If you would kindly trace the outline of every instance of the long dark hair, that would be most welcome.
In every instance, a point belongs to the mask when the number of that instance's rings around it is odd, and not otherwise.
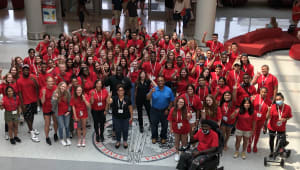
[[[144,73],[145,73],[145,81],[148,80],[148,77],[145,71],[143,70],[141,71],[140,72],[137,79],[136,83],[137,87],[141,81],[141,74]]]
[[[248,103],[249,101],[250,107],[248,110],[248,114],[251,115],[252,115],[254,111],[254,107],[253,106],[250,98],[246,97],[247,98],[244,98],[240,106],[240,109],[239,113],[242,114],[246,113],[247,109],[244,107],[244,105],[247,101]]]
[[[210,94],[206,96],[204,102],[204,106],[205,114],[206,114],[210,115],[208,116],[212,118],[217,116],[218,109],[218,105],[216,101],[216,100],[213,95]],[[206,99],[207,97],[211,98],[213,101],[212,106],[209,106],[206,101]]]
[[[222,106],[225,102],[226,102],[224,97],[226,94],[230,94],[231,98],[229,102],[228,103],[228,108],[231,108],[233,104],[232,101],[232,93],[230,91],[226,91],[223,93],[220,103],[221,108]]]
[[[8,95],[8,89],[12,89],[13,93],[13,98],[16,98],[16,93],[12,86],[7,86],[5,89],[5,93],[7,97]]]
[[[181,98],[184,102],[184,106],[180,109],[182,117],[184,118],[182,119],[186,119],[187,117],[187,109],[186,104],[187,106],[185,99],[183,97],[179,97],[176,101],[172,115],[173,118],[175,118],[177,114],[178,109],[179,109],[177,105],[178,102]]]

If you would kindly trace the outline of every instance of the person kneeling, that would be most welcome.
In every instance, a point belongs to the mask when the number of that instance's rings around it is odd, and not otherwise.
[[[176,168],[180,170],[193,169],[197,169],[198,166],[204,163],[207,159],[208,158],[207,154],[215,151],[217,148],[219,144],[219,139],[218,135],[215,131],[211,130],[210,120],[202,120],[201,123],[201,127],[198,131],[194,136],[194,139],[197,139],[199,142],[197,148],[192,151],[192,153],[185,153],[181,154],[179,162]]]

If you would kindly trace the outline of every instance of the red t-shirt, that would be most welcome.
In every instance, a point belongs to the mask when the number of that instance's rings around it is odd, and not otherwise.
[[[175,117],[173,117],[174,107],[172,107],[168,115],[168,119],[172,124],[172,128],[174,133],[181,134],[188,134],[190,130],[190,128],[189,121],[187,119],[183,119],[182,114],[181,116],[181,111],[179,110],[177,110],[177,113]]]
[[[256,96],[255,94],[255,98],[252,103],[253,103],[254,109],[254,113],[256,114],[257,120],[261,121],[265,121],[266,120],[266,116],[268,111],[268,107],[271,106],[272,103],[270,99],[267,98],[263,99],[261,97],[258,93]]]
[[[254,66],[251,64],[250,64],[243,65],[243,68],[241,68],[242,70],[243,71],[248,74],[249,74],[251,78],[254,76]]]
[[[129,40],[127,44],[127,48],[131,47],[129,46],[133,46],[137,48],[138,48],[139,52],[140,51],[144,48],[144,45],[142,41],[140,40],[136,40],[130,39],[132,40]]]
[[[91,107],[92,107],[93,110],[105,110],[106,104],[106,100],[108,96],[108,93],[106,89],[104,88],[102,89],[100,90],[102,91],[97,91],[96,89],[92,89],[89,94],[89,96],[94,98],[94,102]],[[94,94],[92,97],[92,92],[94,92]]]
[[[131,70],[128,74],[130,79],[132,83],[135,83],[137,81],[140,71],[141,70],[134,70],[132,73]]]
[[[23,75],[17,80],[18,91],[21,92],[23,100],[23,104],[27,105],[32,103],[37,102],[38,98],[38,95],[36,90],[36,86],[34,82],[30,77],[34,78],[38,84],[38,81],[35,76],[31,75],[27,78],[24,78]]]
[[[273,97],[274,93],[274,87],[277,86],[278,86],[278,81],[277,79],[274,75],[270,74],[266,75],[268,76],[261,75],[257,80],[258,86],[258,90],[257,88],[258,93],[260,92],[260,88],[262,87],[266,87],[268,90],[267,96],[270,100]]]
[[[236,130],[237,129],[243,131],[251,131],[253,128],[253,121],[256,121],[256,114],[254,113],[251,115],[250,116],[247,110],[244,114],[240,114],[240,112],[237,116]]]
[[[17,93],[18,95],[18,91],[17,84],[15,83],[10,84],[12,83],[9,84],[3,83],[0,85],[0,93],[4,94],[3,95],[3,96],[7,96],[6,95],[5,91],[8,86],[11,86],[13,89],[16,95]]]
[[[58,116],[64,115],[65,113],[69,111],[69,104],[67,98],[65,100],[65,97],[61,97],[60,101],[58,101]]]
[[[143,63],[142,68],[147,74],[150,74],[155,76],[156,77],[158,76],[162,66],[159,62],[155,62],[155,64],[152,64],[150,61],[148,62]]]
[[[117,40],[116,38],[112,38],[112,39],[114,46],[118,45],[122,48],[120,49],[124,49],[125,47],[125,42],[122,40]]]
[[[56,60],[57,56],[54,54],[53,54],[50,56],[47,54],[42,57],[44,58],[42,58],[45,63],[49,63],[48,62],[49,59]]]
[[[187,105],[189,110],[196,111],[201,110],[202,108],[202,104],[200,99],[197,95],[189,96],[188,97],[187,93],[185,93],[179,96],[180,97],[184,98],[185,102]]]
[[[215,54],[213,55],[220,54],[224,51],[224,47],[222,43],[220,42],[214,42],[213,40],[209,40],[206,42],[206,46],[210,48],[210,50]],[[219,60],[218,56],[216,59],[217,60]]]
[[[42,88],[46,86],[46,80],[48,76],[49,78],[49,76],[53,78],[53,76],[49,73],[41,74],[43,73],[39,74],[38,78],[38,82],[41,89]]]
[[[231,105],[230,107],[228,102],[224,102],[220,108],[222,115],[222,122],[225,122],[226,124],[233,125],[235,123],[236,117],[232,118],[231,119],[231,115],[235,112],[236,108],[235,106],[237,105],[235,103],[231,103]]]
[[[36,50],[37,52],[42,51],[46,49],[48,48],[46,47],[48,47],[50,42],[46,43],[44,41],[40,41],[42,42],[39,42],[36,48]]]
[[[41,99],[43,95],[43,91],[45,88],[46,92],[45,97],[45,101],[42,105],[43,113],[48,113],[52,111],[52,105],[51,100],[54,90],[55,92],[56,86],[55,87],[54,85],[52,89],[48,89],[46,86],[44,87],[40,90],[40,97],[39,95],[40,99]]]
[[[229,61],[227,62],[231,65],[229,66],[232,66],[236,59],[240,54],[237,50],[236,52],[232,52],[228,55],[229,57]]]
[[[56,76],[56,84],[58,84],[63,81],[67,83],[67,84],[71,83],[71,78],[72,74],[69,72],[67,72],[63,75],[61,75],[60,71]]]
[[[172,74],[176,72],[174,71],[177,69],[173,68],[171,69],[164,69],[162,74],[163,74],[165,81],[165,82],[172,81],[173,81]]]
[[[5,110],[8,111],[13,111],[17,110],[19,105],[20,105],[20,101],[18,96],[9,98],[10,97],[4,96],[3,99],[3,104],[2,104]]]
[[[214,147],[218,147],[219,145],[219,140],[218,135],[215,131],[211,130],[210,129],[210,133],[206,135],[204,133],[203,135],[202,129],[199,129],[198,131],[193,137],[199,141],[197,148],[198,151],[203,151]]]
[[[209,93],[209,90],[207,86],[203,87],[205,88],[197,87],[196,91],[198,96],[199,96],[201,102],[203,102],[205,98]]]
[[[77,78],[78,82],[79,85],[83,85],[84,84],[84,85],[83,90],[84,88],[84,93],[88,94],[90,90],[94,88],[94,84],[97,79],[97,75],[94,72],[90,73],[90,75],[86,77],[83,77],[83,79],[84,83],[83,84],[82,81],[81,77],[79,77]]]
[[[243,75],[246,74],[242,71],[238,71],[240,72],[238,73],[234,70],[233,70],[229,72],[227,79],[227,83],[231,90],[232,88],[233,90],[233,87],[237,81],[237,85],[238,84],[242,83],[243,79]]]
[[[278,105],[274,104],[271,106],[270,115],[270,119],[268,125],[268,129],[272,130],[273,131],[277,131],[282,132],[286,131],[286,121],[280,123],[279,120],[279,115],[281,115],[281,118],[290,118],[292,117],[292,113],[291,108],[289,105],[285,104],[284,105],[277,108],[277,106]]]
[[[25,57],[23,62],[24,64],[28,64],[30,66],[34,64],[35,62],[35,57],[30,58],[29,56],[27,57]]]
[[[183,80],[177,81],[177,87],[176,89],[177,93],[182,94],[186,92],[186,87],[187,89],[188,84],[195,84],[195,80],[193,78],[189,77],[188,78],[187,82],[186,80]]]
[[[222,96],[224,93],[224,92],[229,91],[230,91],[230,89],[227,85],[222,87],[218,85],[213,91],[212,94],[215,95],[216,95],[217,92],[217,87],[219,87],[219,92],[217,96],[216,96],[216,100],[219,101],[221,100]]]
[[[207,113],[206,116],[206,120],[212,120],[216,122],[218,122],[222,119],[222,115],[220,107],[218,107],[217,112],[215,117],[210,117]]]
[[[83,100],[81,99],[83,98],[73,97],[72,96],[70,103],[70,105],[75,107],[75,113],[78,119],[84,119],[88,118],[88,112],[87,107]],[[87,101],[89,101],[88,96],[88,95],[83,96],[85,97]]]

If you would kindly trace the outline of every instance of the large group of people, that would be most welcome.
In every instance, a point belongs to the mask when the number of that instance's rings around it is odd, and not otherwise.
[[[179,161],[179,148],[197,140],[202,144],[198,146],[199,154],[217,142],[205,142],[205,140],[217,140],[217,134],[208,136],[211,132],[205,128],[200,131],[201,120],[211,120],[216,122],[220,128],[225,139],[224,151],[228,150],[228,141],[234,129],[236,137],[234,158],[240,157],[246,160],[246,152],[257,152],[260,133],[268,129],[270,133],[270,151],[272,156],[274,149],[274,133],[285,133],[286,121],[292,117],[290,106],[284,102],[284,96],[278,92],[278,79],[270,73],[270,69],[268,65],[261,66],[261,71],[254,73],[254,68],[247,54],[240,53],[237,43],[232,43],[226,50],[222,43],[218,41],[218,34],[213,34],[211,40],[207,40],[205,32],[202,41],[209,49],[205,51],[198,46],[196,40],[180,39],[175,31],[172,35],[166,34],[164,30],[159,30],[152,34],[148,34],[145,27],[137,31],[126,30],[123,36],[119,28],[111,32],[102,30],[101,26],[97,26],[94,30],[81,29],[73,31],[71,35],[63,33],[56,39],[48,34],[43,35],[43,40],[35,48],[30,48],[26,57],[15,57],[12,62],[8,73],[4,75],[0,90],[3,97],[0,103],[5,112],[5,125],[11,144],[15,144],[22,141],[18,136],[19,116],[23,117],[27,125],[32,141],[39,142],[39,131],[34,128],[34,118],[41,106],[43,112],[45,140],[47,144],[51,145],[50,128],[52,121],[54,134],[53,141],[60,141],[62,145],[67,146],[71,145],[71,137],[78,139],[77,146],[82,147],[86,146],[87,123],[93,124],[97,142],[103,142],[106,118],[106,114],[112,114],[113,126],[112,134],[116,139],[115,147],[119,148],[122,140],[123,147],[127,148],[128,131],[136,109],[139,125],[140,134],[144,132],[143,109],[147,114],[149,123],[151,127],[151,135],[152,144],[159,143],[163,144],[168,143],[168,128],[174,136],[176,152],[175,161]],[[161,133],[157,132],[161,123]],[[242,148],[240,153],[241,140]]]

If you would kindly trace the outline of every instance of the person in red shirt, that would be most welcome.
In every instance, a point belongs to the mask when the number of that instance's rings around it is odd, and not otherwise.
[[[57,57],[57,55],[55,55],[53,51],[54,51],[52,47],[48,46],[50,47],[47,47],[47,55],[46,53],[43,57],[43,62],[48,63],[48,60],[51,59],[54,61],[56,61]]]
[[[228,87],[226,83],[226,79],[224,77],[220,77],[218,81],[218,84],[215,89],[213,89],[212,93],[217,101],[220,101],[222,96],[225,91],[231,91],[229,87]]]
[[[174,89],[174,83],[176,79],[177,71],[174,67],[173,62],[171,60],[167,60],[165,67],[164,69],[163,67],[163,70],[161,74],[162,74],[166,82],[166,86],[171,87],[169,88]]]
[[[131,35],[132,39],[128,41],[127,46],[127,48],[131,46],[133,46],[138,49],[139,53],[141,52],[144,47],[144,45],[142,41],[138,39],[137,40],[137,36],[136,32],[132,32]]]
[[[189,118],[190,119],[191,118],[191,114],[188,110],[187,105],[185,102],[185,99],[180,97],[181,98],[178,98],[174,107],[172,107],[168,115],[168,120],[170,123],[170,129],[171,133],[173,133],[175,137],[175,146],[176,152],[175,157],[175,161],[179,161],[179,150],[180,142],[183,147],[187,146],[188,138],[188,134],[190,130]]]
[[[184,170],[190,168],[191,170],[190,166],[194,166],[197,167],[202,164],[207,160],[207,153],[210,153],[216,151],[216,150],[219,145],[219,138],[218,133],[211,129],[212,124],[215,123],[210,120],[202,120],[201,123],[201,127],[198,131],[193,137],[199,141],[197,148],[198,149],[192,150],[192,154],[186,153],[181,154],[180,159],[176,167],[176,169]],[[197,159],[197,165],[194,165],[194,161],[192,160]]]
[[[237,94],[237,105],[240,105],[242,101],[245,97],[250,97],[257,94],[256,88],[252,85],[250,83],[251,78],[250,77],[246,72],[243,76],[243,82],[238,85]]]
[[[231,131],[234,126],[235,121],[236,119],[234,115],[238,112],[238,109],[236,107],[236,89],[234,89],[233,93],[227,91],[224,93],[220,102],[220,107],[219,105],[222,115],[221,130],[224,137],[224,151],[227,151],[228,149],[228,148],[227,144],[231,134]]]
[[[254,66],[251,64],[250,63],[249,59],[247,54],[243,53],[241,57],[240,64],[241,62],[241,70],[246,73],[250,75],[251,79],[253,78],[254,74]]]
[[[83,87],[85,95],[89,93],[91,89],[93,89],[95,81],[97,80],[97,76],[96,76],[95,72],[89,72],[89,71],[88,67],[84,66],[83,68],[82,66],[78,77],[78,83]]]
[[[217,102],[213,96],[211,95],[206,96],[206,97],[204,101],[203,108],[201,114],[202,121],[203,120],[212,120],[216,122],[219,126],[221,125],[222,115],[221,110],[218,106]]]
[[[181,51],[181,47],[180,42],[176,42],[175,44],[175,48],[172,50],[175,56],[176,59],[179,55],[180,56],[184,58],[185,58],[185,53],[182,49]]]
[[[35,50],[32,48],[31,47],[28,51],[29,56],[24,58],[23,64],[24,63],[25,64],[28,64],[30,66],[34,64],[35,62]]]
[[[273,157],[274,147],[274,142],[276,134],[283,135],[285,136],[286,130],[286,124],[288,119],[292,118],[292,112],[291,108],[288,104],[284,103],[284,97],[282,93],[277,93],[275,96],[275,104],[272,105],[270,109],[270,112],[268,113],[266,122],[268,122],[268,125],[265,124],[265,129],[268,128],[269,132],[269,141],[270,153],[269,157]]]
[[[47,78],[53,76],[49,73],[47,73],[47,65],[46,63],[42,63],[41,68],[41,69],[40,73],[38,77],[38,81],[40,88],[42,88],[46,86],[47,85],[46,80]]]
[[[144,62],[142,66],[142,69],[148,74],[150,74],[152,79],[155,81],[158,76],[162,66],[161,65],[158,61],[157,63],[156,56],[155,52],[152,52],[150,56],[150,61],[148,62]]]
[[[267,98],[267,92],[268,94],[267,88],[263,87],[260,90],[260,94],[253,95],[251,99],[254,107],[254,113],[256,114],[257,120],[254,134],[252,134],[251,138],[250,138],[248,143],[247,152],[250,153],[251,151],[251,146],[254,140],[253,148],[253,152],[256,153],[257,151],[257,145],[261,131],[261,130],[263,127],[266,120],[268,109],[271,105],[272,104],[271,100]]]
[[[216,65],[215,70],[215,72],[211,72],[210,75],[211,73],[211,88],[214,89],[215,89],[218,84],[218,81],[220,77],[223,77],[222,72],[222,66],[220,65]]]
[[[198,87],[197,85],[196,92],[197,96],[199,96],[201,102],[203,105],[206,96],[212,93],[211,92],[211,91],[209,86],[206,86],[206,82],[204,77],[202,76],[200,76],[198,80]]]
[[[214,33],[213,35],[212,33],[212,40],[208,40],[208,41],[205,40],[207,33],[208,32],[204,32],[204,34],[202,38],[202,43],[205,43],[207,48],[208,47],[209,47],[211,51],[212,51],[214,56],[216,57],[216,61],[220,60],[219,59],[219,57],[224,50],[224,47],[222,43],[218,41],[218,34]]]
[[[116,34],[115,38],[112,38],[112,39],[114,46],[119,45],[122,50],[126,49],[125,48],[125,43],[121,38],[121,32],[116,32]]]
[[[226,52],[223,52],[221,55],[221,59],[220,61],[216,61],[214,62],[215,68],[217,65],[221,65],[222,67],[222,76],[225,77],[227,77],[225,76],[229,73],[228,72],[232,70],[232,66],[231,64],[227,62],[228,57]]]
[[[176,94],[177,92],[176,96],[178,96],[185,93],[188,85],[190,84],[194,84],[195,83],[193,78],[192,78],[188,75],[188,71],[187,68],[183,68],[180,70],[180,74],[177,80],[176,85]]]
[[[199,97],[196,95],[195,91],[195,87],[191,84],[189,84],[186,89],[187,92],[183,94],[180,96],[179,97],[184,99],[188,109],[191,114],[191,119],[189,120],[190,126],[190,137],[191,139],[194,133],[195,128],[198,127],[199,122],[200,118],[200,112],[202,108],[202,104]],[[192,141],[192,139],[189,140]]]
[[[239,84],[243,81],[243,77],[244,73],[241,69],[241,67],[239,63],[235,63],[234,66],[234,70],[231,70],[228,75],[227,78],[227,82],[230,89],[232,89],[235,84]]]
[[[47,77],[46,80],[46,86],[41,88],[40,94],[40,98],[42,105],[43,112],[45,123],[44,127],[46,139],[46,143],[50,145],[52,144],[50,139],[49,137],[49,133],[51,121],[51,117],[53,121],[54,133],[54,141],[56,141],[58,140],[57,131],[57,120],[55,115],[53,111],[52,110],[52,105],[51,100],[53,93],[54,92],[56,88],[54,80],[52,77]]]
[[[194,60],[192,60],[192,53],[188,52],[187,51],[186,56],[184,60],[184,64],[186,68],[187,68],[189,73],[191,74],[189,75],[193,75],[191,73],[193,69],[195,64]]]
[[[167,51],[173,50],[175,47],[171,42],[170,40],[170,36],[169,35],[165,35],[164,37],[165,38],[159,41],[159,45],[160,49],[165,49]]]
[[[229,60],[228,63],[232,66],[236,61],[240,60],[241,56],[240,52],[238,50],[238,44],[236,43],[232,43],[230,47],[229,45],[228,48],[227,55],[229,56]]]
[[[69,146],[71,145],[69,125],[70,121],[71,113],[70,101],[71,97],[70,93],[67,89],[67,85],[66,82],[60,82],[57,87],[53,94],[51,102],[53,107],[52,107],[54,112],[57,117],[58,127],[59,137],[63,146]],[[63,133],[63,129],[65,129],[66,137],[66,141],[64,140]]]
[[[107,102],[108,98],[108,92],[105,88],[103,84],[102,80],[97,80],[95,83],[95,88],[90,91],[90,102],[92,110],[91,111],[93,117],[94,123],[94,128],[96,136],[96,141],[99,142],[101,141],[102,143],[104,140],[104,135],[103,137],[104,130],[104,126],[106,119],[106,115],[108,111],[109,107]],[[100,126],[100,134],[99,131],[99,124]]]
[[[277,94],[278,88],[278,82],[277,78],[273,75],[269,73],[269,66],[267,65],[263,65],[261,68],[261,74],[259,71],[257,74],[253,79],[252,81],[252,85],[258,84],[258,86],[257,91],[259,92],[262,87],[266,87],[268,89],[268,93],[267,96],[271,101],[275,101],[274,95],[275,96]]]
[[[5,94],[1,101],[0,102],[0,110],[5,109],[5,113],[4,111],[5,117],[5,123],[7,123],[8,127],[8,131],[11,145],[12,144],[16,144],[16,142],[21,142],[20,138],[18,136],[18,122],[19,114],[21,113],[21,109],[19,97],[17,96],[13,88],[14,87],[8,86],[5,90]]]
[[[129,71],[127,75],[126,75],[131,81],[131,86],[132,84],[131,91],[131,99],[132,105],[134,108],[135,104],[135,91],[136,89],[135,84],[139,76],[139,74],[141,70],[139,69],[138,69],[137,65],[137,61],[135,61],[131,63],[131,66]]]
[[[36,129],[33,129],[34,114],[37,114],[37,104],[39,93],[39,86],[36,77],[32,75],[30,75],[29,70],[29,65],[24,64],[22,68],[22,75],[17,81],[17,85],[22,109],[24,118],[28,126],[28,128],[31,134],[31,139],[35,142],[39,142],[39,140],[37,136],[39,133]]]
[[[85,95],[81,86],[77,86],[74,90],[74,94],[71,99],[70,104],[72,107],[74,121],[74,128],[77,129],[78,142],[77,145],[79,147],[85,147],[86,145],[85,139],[86,133],[86,121],[88,117],[88,109],[90,106],[89,100],[88,99],[88,95]]]
[[[242,102],[239,112],[234,114],[233,115],[232,117],[236,116],[237,117],[236,128],[236,137],[235,148],[235,152],[233,156],[235,158],[239,157],[239,151],[241,140],[243,139],[242,153],[241,154],[242,159],[246,159],[246,150],[248,143],[249,139],[252,135],[255,129],[256,119],[256,115],[254,112],[253,106],[251,101],[250,98],[245,98]]]
[[[59,72],[57,73],[55,79],[56,77],[56,84],[58,84],[63,81],[67,83],[68,84],[70,83],[70,79],[72,75],[70,72],[65,72],[67,71],[66,69],[66,65],[64,64],[60,64],[58,65],[59,69]]]
[[[49,47],[50,39],[50,35],[48,34],[44,34],[43,37],[43,41],[39,42],[39,43],[36,48],[36,52],[38,52],[40,54],[43,50],[47,49],[48,45]]]

